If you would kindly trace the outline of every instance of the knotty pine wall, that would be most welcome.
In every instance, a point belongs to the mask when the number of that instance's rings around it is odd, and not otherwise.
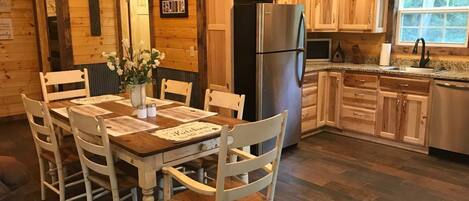
[[[22,102],[20,97],[20,93],[26,93],[30,98],[38,99],[42,99],[39,77],[39,73],[40,69],[39,64],[38,50],[36,38],[33,1],[29,0],[12,0],[12,9],[10,13],[0,13],[0,18],[11,18],[14,36],[14,40],[0,40],[0,117],[22,114],[24,111]]]
[[[194,72],[198,72],[197,34],[197,17],[196,0],[188,0],[189,12],[189,18],[160,18],[160,11],[159,0],[153,0],[153,36],[156,48],[166,53],[166,58],[162,61],[161,66],[171,69]]]
[[[91,36],[90,30],[89,9],[87,0],[74,0],[69,2],[71,26],[71,32],[73,53],[74,65],[104,63],[105,61],[101,54],[104,51],[108,52],[117,51],[117,46],[121,43],[117,41],[117,17],[115,9],[115,0],[100,0],[101,18],[101,36],[96,36],[98,37]]]

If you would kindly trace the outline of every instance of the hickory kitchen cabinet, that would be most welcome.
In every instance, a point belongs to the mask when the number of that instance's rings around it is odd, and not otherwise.
[[[342,77],[342,73],[338,72],[320,72],[318,76],[318,86],[317,119],[317,128],[325,125],[340,128],[340,108],[342,92],[342,87],[341,83]]]
[[[314,72],[310,73],[306,73],[304,78],[304,82],[302,92],[302,124],[301,122],[302,129],[302,133],[305,134],[317,128],[317,111],[318,89],[318,72]]]
[[[371,135],[375,135],[376,125],[377,93],[378,81],[378,75],[351,73],[344,73],[343,79],[342,102],[340,117],[341,126],[343,130],[356,132],[362,134]]]
[[[426,139],[428,116],[428,104],[430,89],[430,81],[423,79],[415,79],[392,77],[382,76],[380,79],[380,89],[378,101],[378,112],[380,115],[379,119],[378,132],[378,136],[385,138],[410,144],[424,146],[426,143]]]
[[[305,134],[318,128],[323,126],[338,127],[340,126],[340,108],[342,89],[341,81],[342,79],[342,73],[338,72],[332,72],[322,71],[320,72],[310,72],[305,74],[305,78],[303,86],[302,105],[302,133]]]
[[[388,0],[313,0],[311,4],[314,8],[310,10],[312,11],[312,20],[311,31],[326,32],[333,32],[337,31],[342,32],[357,32],[380,33],[385,32],[385,28],[387,19]]]

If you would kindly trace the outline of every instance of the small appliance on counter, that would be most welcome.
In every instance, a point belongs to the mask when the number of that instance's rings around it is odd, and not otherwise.
[[[306,57],[307,55],[307,61],[314,62],[330,62],[332,57],[332,51],[331,47],[332,41],[333,40],[324,38],[325,39],[307,39],[307,46],[306,50],[307,52]]]

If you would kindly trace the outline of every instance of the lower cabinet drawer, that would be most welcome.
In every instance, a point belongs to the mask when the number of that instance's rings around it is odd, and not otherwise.
[[[218,146],[218,139],[211,139],[213,140],[209,140],[198,143],[188,146],[184,146],[178,149],[177,149],[163,153],[163,162],[166,163],[194,155],[203,152],[213,149],[217,148]]]
[[[341,118],[341,125],[344,130],[347,130],[354,131],[366,134],[373,135],[375,134],[376,116],[376,112],[372,110],[369,110],[358,108],[348,106],[344,106],[342,107]]]
[[[317,104],[317,86],[304,86],[302,94],[302,104],[303,108],[306,107],[312,106]]]
[[[348,106],[352,106],[369,109],[375,110],[376,109],[377,101],[377,91],[375,90],[360,89],[358,88],[344,87],[343,90],[343,104]]]
[[[312,106],[308,107],[302,108],[302,120],[301,124],[302,128],[302,133],[304,133],[312,130],[316,128],[317,126],[317,107],[315,106]]]
[[[381,76],[380,81],[380,89],[383,91],[404,92],[406,93],[421,94],[425,95],[429,93],[430,89],[430,80],[411,79],[407,78],[390,77],[386,76]]]

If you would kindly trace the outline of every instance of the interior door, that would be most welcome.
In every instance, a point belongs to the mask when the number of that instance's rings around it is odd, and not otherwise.
[[[313,30],[324,31],[336,31],[338,27],[337,16],[338,18],[338,0],[315,0],[314,7],[314,17]]]
[[[400,130],[400,134],[403,142],[419,145],[425,145],[425,141],[427,122],[427,113],[428,97],[415,95],[407,95],[403,97],[402,108],[401,121]]]
[[[233,81],[232,46],[232,15],[233,1],[221,0],[206,0],[207,35],[207,64],[208,88],[216,90],[230,92],[233,90],[232,85]]]
[[[394,92],[385,92],[381,91],[378,96],[378,114],[380,114],[379,125],[378,127],[379,131],[378,133],[380,137],[389,139],[396,140],[399,133],[399,124],[401,109],[401,98],[399,94]]]

